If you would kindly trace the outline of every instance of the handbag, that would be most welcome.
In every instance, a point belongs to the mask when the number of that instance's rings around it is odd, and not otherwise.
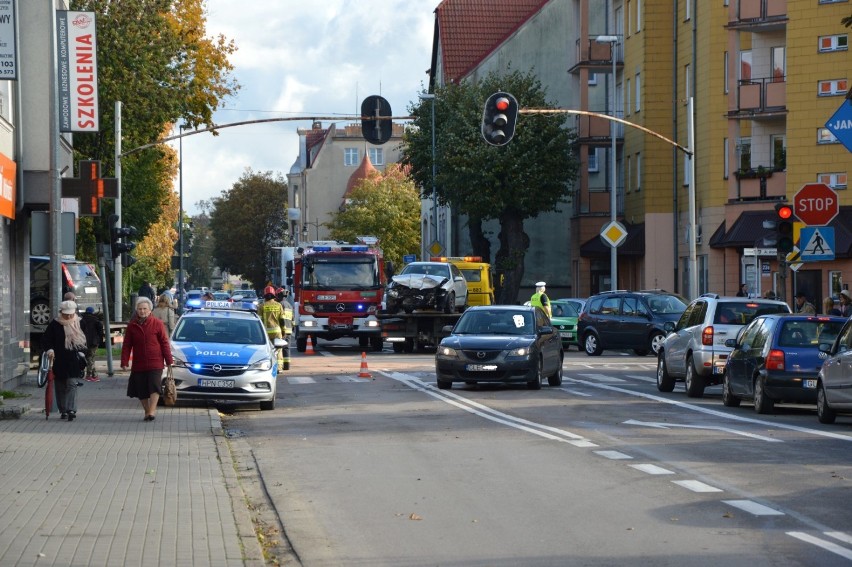
[[[175,406],[177,399],[177,395],[175,381],[173,376],[172,367],[168,365],[167,372],[163,385],[163,403],[167,406]]]

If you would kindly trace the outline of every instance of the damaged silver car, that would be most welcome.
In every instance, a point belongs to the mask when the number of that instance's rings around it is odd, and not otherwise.
[[[385,294],[386,308],[389,313],[396,313],[403,309],[407,314],[417,310],[434,310],[450,313],[463,311],[467,304],[467,285],[463,275],[454,264],[442,262],[413,262],[406,265],[399,274],[392,277]]]

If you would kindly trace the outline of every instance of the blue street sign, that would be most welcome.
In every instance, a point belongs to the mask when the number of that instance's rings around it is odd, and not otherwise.
[[[848,151],[852,152],[852,101],[845,99],[838,109],[826,123],[825,127],[846,147]]]
[[[816,261],[830,261],[835,259],[835,232],[833,227],[823,226],[808,226],[801,229],[800,234],[801,253],[800,260],[805,262]]]
[[[403,255],[403,263],[406,264],[417,261],[416,260],[416,255],[412,254],[408,254],[410,255]]]

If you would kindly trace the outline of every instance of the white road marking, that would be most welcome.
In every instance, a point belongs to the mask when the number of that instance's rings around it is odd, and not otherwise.
[[[592,394],[587,393],[576,390],[561,388],[564,391],[571,394],[583,397],[592,397]]]
[[[722,502],[756,516],[781,516],[785,515],[784,513],[769,507],[750,500],[725,500]]]
[[[340,375],[336,378],[342,382],[367,382],[371,381],[371,378],[360,378],[356,376],[350,375]]]
[[[672,471],[653,464],[631,464],[629,466],[638,470],[645,473],[653,475],[661,475],[676,474]]]
[[[293,384],[301,384],[316,383],[315,379],[311,377],[299,376],[289,376],[286,378],[288,383]]]
[[[579,374],[580,377],[594,380],[600,383],[625,383],[625,380],[612,376],[604,374]]]
[[[828,536],[837,539],[846,543],[852,544],[852,536],[849,535],[842,532],[823,532]]]
[[[598,446],[581,436],[565,430],[530,421],[503,413],[484,405],[465,398],[449,391],[439,390],[434,386],[425,383],[415,376],[408,374],[396,372],[381,372],[387,377],[398,381],[412,388],[473,414],[498,423],[534,434],[547,439],[563,442],[579,447],[596,447]]]
[[[785,532],[789,535],[804,542],[809,543],[833,553],[837,554],[846,559],[852,560],[852,551],[836,544],[810,535],[803,532]]]
[[[650,383],[656,383],[656,378],[654,377],[650,377],[642,375],[643,376],[637,375],[627,375],[627,377],[633,379]]]
[[[693,480],[679,480],[677,481],[672,481],[673,483],[688,489],[694,492],[701,493],[724,492],[720,489],[699,481]]]
[[[634,420],[628,420],[622,423],[626,425],[635,425],[661,429],[676,428],[683,428],[721,431],[733,434],[769,442],[782,442],[784,441],[776,438],[767,437],[738,430],[719,426],[709,425],[697,425],[669,423],[651,422],[645,422]]]
[[[618,451],[610,450],[603,450],[601,451],[595,451],[595,453],[606,458],[614,460],[628,460],[633,459],[633,457],[624,453]]]

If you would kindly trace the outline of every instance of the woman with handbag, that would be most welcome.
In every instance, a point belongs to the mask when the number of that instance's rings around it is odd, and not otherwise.
[[[159,398],[162,393],[162,378],[164,368],[173,364],[168,335],[164,323],[152,315],[153,305],[148,297],[139,297],[136,302],[135,315],[128,324],[125,334],[121,355],[121,369],[126,370],[132,354],[133,360],[127,390],[128,397],[140,399],[145,414],[144,421],[154,421]]]
[[[85,354],[87,349],[87,339],[80,325],[80,318],[77,313],[77,304],[73,301],[62,301],[59,316],[48,324],[42,339],[42,345],[53,368],[56,399],[61,419],[66,419],[70,422],[76,418],[77,412],[76,398],[78,381],[82,377],[86,364]]]

